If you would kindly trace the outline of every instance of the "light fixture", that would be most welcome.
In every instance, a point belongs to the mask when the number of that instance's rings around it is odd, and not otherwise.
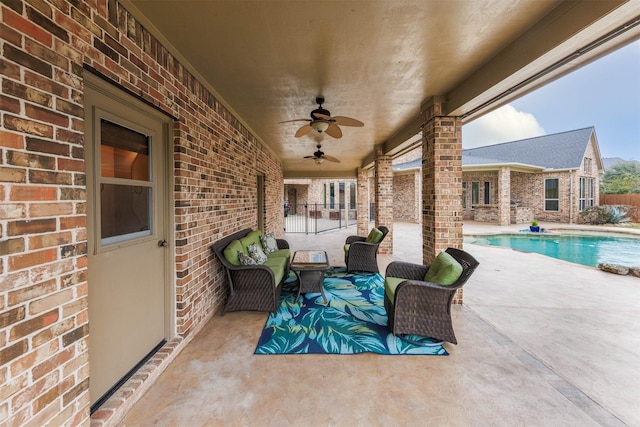
[[[318,157],[314,159],[315,163],[319,165],[320,164],[322,164],[324,159],[320,157]]]
[[[328,128],[330,124],[327,120],[317,119],[310,124],[313,129],[320,133],[324,132]]]

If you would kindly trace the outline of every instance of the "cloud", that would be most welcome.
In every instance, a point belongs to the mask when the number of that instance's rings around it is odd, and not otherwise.
[[[471,148],[534,137],[544,135],[545,131],[539,123],[533,114],[528,113],[516,110],[512,105],[508,104],[477,119],[470,123],[463,126],[462,136],[463,148]]]

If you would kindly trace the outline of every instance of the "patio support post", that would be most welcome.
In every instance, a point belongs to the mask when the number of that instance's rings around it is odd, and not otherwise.
[[[365,236],[369,233],[369,211],[370,207],[369,194],[369,179],[367,171],[362,168],[358,168],[357,173],[357,230],[356,235]]]
[[[381,225],[386,226],[389,230],[388,234],[379,246],[379,254],[389,254],[393,253],[393,181],[392,156],[384,154],[383,146],[376,146],[375,149],[375,212],[375,220],[376,226]]]
[[[422,130],[422,194],[423,262],[430,265],[437,255],[449,247],[462,249],[462,123],[459,117],[443,116],[445,97],[435,96],[428,99],[422,106],[425,121]],[[462,304],[462,289],[460,288],[454,297],[453,303]]]
[[[498,221],[500,226],[505,226],[510,224],[511,215],[510,208],[510,178],[511,172],[509,167],[500,167],[498,174]]]

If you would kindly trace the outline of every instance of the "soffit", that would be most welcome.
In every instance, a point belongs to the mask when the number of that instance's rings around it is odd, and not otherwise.
[[[282,160],[285,177],[355,176],[356,169],[370,164],[376,144],[388,152],[397,150],[419,131],[421,104],[431,96],[446,95],[452,114],[468,113],[512,85],[525,79],[572,49],[630,17],[638,8],[619,0],[564,2],[556,0],[530,0],[508,1],[495,0],[449,1],[432,0],[338,1],[323,2],[302,0],[230,1],[128,0],[123,3],[153,32],[171,46],[241,120],[244,124]],[[308,118],[319,94],[326,98],[324,106],[331,114],[352,117],[366,123],[362,128],[342,127],[343,139],[311,134],[298,139],[292,136],[303,123],[281,123],[288,120]],[[319,142],[326,154],[339,158],[341,163],[324,162],[321,166],[302,158],[313,153]],[[473,112],[476,116],[495,107],[497,103]],[[602,27],[590,34],[588,28],[597,23]],[[620,15],[610,19],[612,10]],[[525,92],[530,86],[513,93]]]

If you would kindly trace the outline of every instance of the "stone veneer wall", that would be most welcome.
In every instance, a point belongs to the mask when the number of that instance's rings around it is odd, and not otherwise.
[[[257,224],[256,173],[265,175],[265,229],[280,235],[283,229],[282,204],[282,171],[280,161],[250,134],[232,114],[117,1],[5,0],[0,7],[1,84],[0,107],[0,410],[1,425],[86,425],[89,421],[89,319],[87,271],[86,189],[85,185],[83,79],[85,65],[178,119],[173,128],[175,221],[175,281],[177,337],[169,341],[153,360],[92,418],[92,424],[114,421],[158,372],[154,367],[164,365],[226,301],[227,285],[221,266],[208,247],[224,235]]]

